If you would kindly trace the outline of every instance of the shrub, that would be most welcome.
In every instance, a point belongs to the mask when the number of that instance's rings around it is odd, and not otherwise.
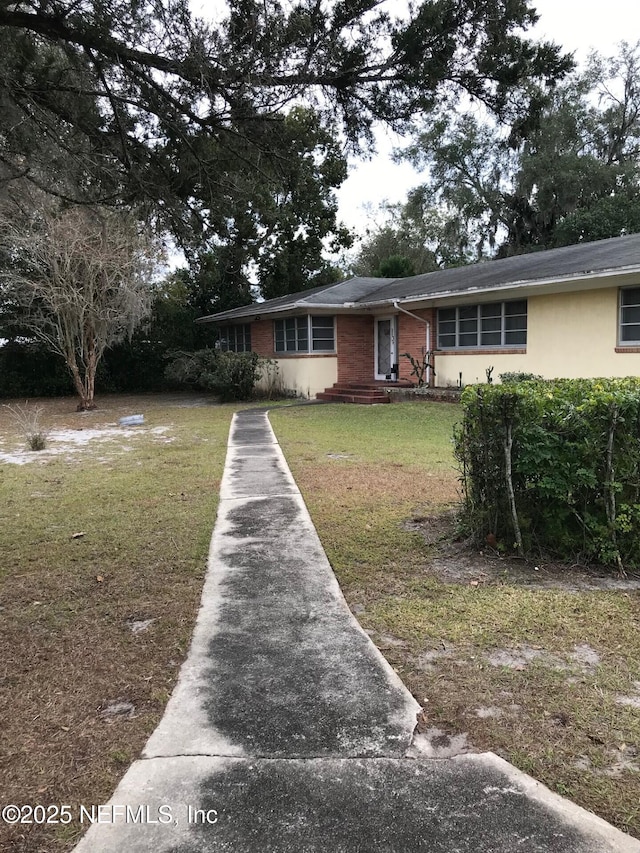
[[[174,383],[214,393],[224,402],[249,399],[252,395],[256,383],[259,377],[259,356],[255,353],[241,353],[225,352],[213,349],[204,349],[191,353],[176,353],[173,357],[165,372],[167,379]]]
[[[269,400],[284,399],[293,396],[295,397],[295,392],[288,391],[285,386],[284,379],[278,365],[277,361],[266,358],[260,358],[258,367],[259,371],[259,379],[255,390],[256,394],[259,398]]]
[[[62,358],[53,355],[42,345],[32,342],[10,341],[0,346],[0,397],[11,398],[53,397],[73,394],[73,383],[69,372]]]
[[[20,430],[24,435],[28,449],[32,451],[40,451],[46,449],[48,435],[47,431],[41,424],[41,418],[44,408],[40,406],[30,407],[26,401],[24,405],[18,404],[11,405],[5,403],[5,407]]]
[[[424,387],[427,383],[428,371],[430,369],[433,376],[435,376],[433,353],[432,351],[426,351],[423,347],[418,358],[415,357],[409,352],[401,354],[401,357],[408,359],[412,367],[411,376],[415,376],[418,387]]]
[[[463,521],[479,543],[492,534],[503,548],[514,548],[522,554],[535,550],[567,558],[598,561],[619,567],[640,565],[640,380],[635,378],[618,379],[527,381],[512,384],[467,386],[462,395],[464,419],[455,436],[455,452],[461,468],[464,497]]]
[[[506,372],[499,374],[500,381],[503,383],[517,383],[525,381],[534,381],[543,380],[542,376],[530,373],[513,371],[514,372]]]

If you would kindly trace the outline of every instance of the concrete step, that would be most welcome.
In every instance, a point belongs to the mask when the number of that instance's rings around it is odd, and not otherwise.
[[[367,393],[366,390],[351,389],[350,391],[333,389],[329,389],[316,395],[316,399],[331,402],[355,403],[360,404],[370,404],[389,403],[389,399],[387,395],[382,392],[371,392]]]
[[[404,387],[413,387],[413,384],[405,380],[395,382],[374,381],[368,382],[342,382],[334,383],[331,389],[325,389],[326,391],[335,390],[342,390],[351,391],[356,390],[379,391],[385,388]]]

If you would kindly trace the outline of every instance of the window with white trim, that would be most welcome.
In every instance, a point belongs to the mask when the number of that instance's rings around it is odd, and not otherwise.
[[[333,316],[310,315],[308,316],[288,318],[274,321],[274,349],[276,353],[335,352],[335,325]]]
[[[251,352],[251,324],[234,325],[224,326],[219,328],[219,343],[220,347],[223,351],[240,352]]]
[[[622,345],[640,345],[640,287],[620,289],[620,311],[619,334],[619,343]]]
[[[527,345],[527,300],[518,300],[506,302],[498,302],[438,309],[437,319],[438,331],[438,349],[522,347]]]
[[[334,316],[314,316],[310,318],[312,351],[335,351]]]

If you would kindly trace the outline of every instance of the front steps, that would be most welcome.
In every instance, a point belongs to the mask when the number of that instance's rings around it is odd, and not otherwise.
[[[389,397],[384,388],[411,387],[411,383],[405,381],[395,382],[386,382],[354,382],[336,383],[331,387],[320,393],[316,394],[316,399],[329,402],[336,402],[366,404],[374,404],[389,403]]]

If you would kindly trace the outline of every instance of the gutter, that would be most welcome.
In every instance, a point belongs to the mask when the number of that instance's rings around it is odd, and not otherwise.
[[[421,322],[425,323],[426,327],[426,347],[427,359],[429,354],[431,351],[431,323],[430,321],[415,314],[402,307],[397,300],[393,300],[393,307],[397,310]],[[428,362],[427,371],[427,383],[428,387],[431,387],[432,377],[431,365]]]

